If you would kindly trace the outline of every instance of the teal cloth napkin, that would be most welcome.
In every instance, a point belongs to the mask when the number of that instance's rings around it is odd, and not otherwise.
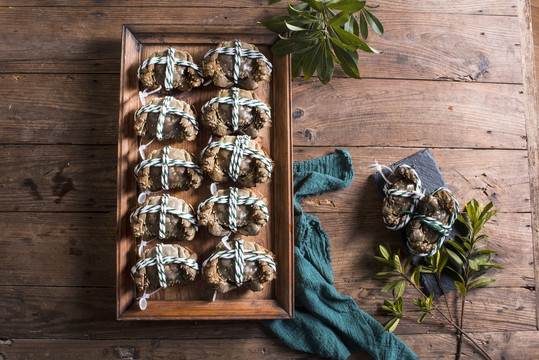
[[[288,320],[274,320],[262,322],[290,348],[333,359],[345,359],[355,352],[365,351],[377,359],[419,359],[397,336],[383,331],[382,325],[370,316],[358,308],[352,297],[340,295],[333,285],[334,281],[329,249],[331,240],[322,228],[317,217],[303,212],[299,204],[304,198],[345,188],[351,184],[354,175],[351,157],[347,150],[336,149],[335,153],[316,159],[294,163],[295,249],[296,281],[295,294],[295,318]]]

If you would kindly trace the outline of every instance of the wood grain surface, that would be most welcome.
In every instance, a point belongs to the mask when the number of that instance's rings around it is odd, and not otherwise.
[[[4,256],[0,264],[0,359],[65,359],[286,358],[310,359],[314,357],[288,349],[258,322],[222,321],[144,322],[136,325],[115,321],[115,240],[117,123],[120,80],[121,25],[128,23],[250,25],[285,11],[286,1],[273,5],[261,0],[213,1],[161,1],[35,0],[25,1],[1,0],[0,107],[0,157],[5,161],[0,176],[0,243]],[[391,1],[381,0],[375,12],[384,23],[386,35],[370,39],[383,55],[360,55],[360,70],[365,80],[346,79],[339,70],[329,86],[297,79],[292,84],[293,160],[304,160],[328,154],[336,147],[350,149],[356,176],[349,189],[306,199],[301,206],[319,217],[331,240],[335,286],[341,293],[352,296],[360,308],[384,323],[389,318],[378,310],[387,295],[379,291],[384,283],[372,278],[379,268],[371,259],[378,244],[385,241],[398,247],[397,235],[385,229],[380,220],[380,203],[366,167],[375,160],[387,165],[429,146],[444,178],[462,203],[474,197],[483,202],[492,201],[501,212],[487,228],[492,247],[500,253],[493,259],[506,268],[492,272],[496,282],[470,296],[465,325],[495,359],[538,358],[537,287],[539,248],[537,149],[537,101],[530,15],[539,13],[539,3],[522,0]],[[403,320],[396,333],[424,359],[454,359],[456,340],[453,330],[430,319],[420,326],[413,316]],[[465,341],[463,359],[480,359],[478,352]],[[357,353],[351,359],[369,358],[365,353]],[[457,307],[451,294],[449,306]]]

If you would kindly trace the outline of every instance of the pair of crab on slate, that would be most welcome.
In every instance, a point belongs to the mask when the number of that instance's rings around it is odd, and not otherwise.
[[[421,181],[415,170],[409,166],[404,164],[396,167],[388,177],[383,179],[387,182],[384,187],[385,196],[382,209],[383,220],[387,228],[394,230],[400,230],[405,228],[407,246],[412,255],[431,256],[439,249],[445,238],[450,235],[452,227],[459,212],[459,204],[451,192],[445,188],[439,188],[430,194],[423,194]]]
[[[199,163],[194,155],[182,149],[167,147],[154,151],[135,168],[139,188],[146,192],[166,190],[190,190],[200,187],[204,172],[215,182],[233,180],[240,186],[251,187],[269,180],[273,163],[259,143],[251,139],[257,136],[262,127],[269,125],[271,117],[269,107],[258,99],[254,93],[234,87],[222,90],[202,108],[202,123],[220,138],[206,147]],[[152,238],[193,241],[199,225],[207,227],[213,236],[229,236],[232,232],[248,236],[257,235],[268,220],[269,215],[266,205],[249,189],[230,188],[218,191],[199,205],[197,214],[186,201],[166,195],[149,197],[130,217],[134,236],[143,239]],[[209,51],[204,58],[203,71],[193,63],[190,54],[172,48],[156,52],[142,64],[139,70],[139,77],[143,85],[151,88],[160,87],[185,91],[202,84],[202,74],[212,77],[215,85],[222,87],[237,86],[255,90],[259,81],[268,80],[271,72],[271,65],[255,46],[237,40],[219,44],[218,48]],[[275,278],[276,269],[273,254],[258,244],[236,238],[232,248],[226,243],[220,243],[209,258],[202,265],[205,278],[211,287],[221,293],[243,285],[253,291],[262,290],[265,283]],[[193,280],[198,272],[197,254],[185,247],[175,244],[159,244],[143,252],[140,261],[130,270],[140,291],[153,290]],[[183,101],[168,96],[154,99],[135,113],[135,129],[138,135],[155,136],[158,140],[173,139],[179,142],[194,140],[198,132],[198,125],[193,108]]]

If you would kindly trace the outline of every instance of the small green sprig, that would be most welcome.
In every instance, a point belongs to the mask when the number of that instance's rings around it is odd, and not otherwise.
[[[473,290],[488,285],[496,280],[482,275],[491,268],[502,269],[504,268],[489,261],[494,250],[485,249],[486,244],[478,244],[483,240],[487,239],[488,235],[483,233],[483,227],[499,210],[492,210],[493,206],[492,202],[484,206],[474,199],[466,205],[466,212],[458,215],[457,219],[466,226],[469,235],[465,237],[459,236],[455,239],[449,240],[434,255],[425,258],[419,266],[410,266],[412,257],[408,255],[403,266],[400,251],[393,252],[389,245],[380,245],[378,255],[373,258],[389,269],[376,274],[376,279],[393,279],[382,288],[381,292],[393,291],[394,302],[386,300],[381,307],[392,318],[385,324],[384,329],[391,332],[395,330],[401,319],[405,317],[403,309],[403,295],[408,284],[421,295],[412,301],[415,308],[412,312],[422,313],[418,319],[418,323],[422,323],[428,315],[437,320],[451,325],[457,330],[458,344],[456,358],[460,359],[462,340],[463,336],[469,339],[481,352],[486,358],[491,359],[481,346],[468,334],[463,331],[463,325],[466,296]],[[441,274],[446,268],[458,279],[454,281],[462,300],[460,318],[458,322],[453,317],[446,297],[446,293],[441,280]],[[435,274],[441,288],[447,311],[447,314],[437,306],[433,304],[433,294],[427,296],[420,287],[420,276],[423,273]]]
[[[381,36],[384,31],[383,26],[379,19],[367,9],[378,7],[367,5],[366,1],[354,0],[301,0],[302,3],[295,5],[287,4],[287,14],[277,16],[261,23],[270,30],[280,34],[278,40],[272,47],[272,52],[277,55],[292,54],[292,78],[303,74],[306,80],[310,79],[315,71],[319,80],[324,84],[328,83],[333,75],[335,63],[339,64],[345,73],[351,78],[361,78],[358,68],[358,62],[359,58],[357,50],[373,53],[381,53],[365,43],[369,33],[369,27],[377,34]],[[275,3],[281,0],[270,2]]]

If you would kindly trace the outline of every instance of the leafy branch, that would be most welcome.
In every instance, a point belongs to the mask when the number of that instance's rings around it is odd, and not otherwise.
[[[339,64],[345,73],[351,78],[361,78],[358,68],[358,62],[359,58],[357,50],[373,53],[381,53],[365,43],[369,33],[369,27],[377,34],[381,36],[384,31],[383,26],[379,19],[367,9],[378,7],[366,5],[366,1],[354,0],[301,0],[302,3],[295,5],[287,4],[287,14],[277,16],[261,23],[268,29],[279,34],[279,38],[272,48],[272,52],[277,55],[292,54],[292,78],[303,74],[306,80],[310,79],[315,71],[319,80],[324,84],[328,83],[333,75],[335,63]]]
[[[486,271],[492,268],[502,269],[502,267],[489,261],[491,256],[496,251],[485,249],[486,244],[478,245],[480,241],[489,237],[482,232],[483,226],[499,211],[491,210],[493,206],[492,202],[485,207],[474,199],[467,204],[465,213],[458,216],[458,220],[466,226],[469,236],[446,241],[446,245],[442,246],[439,251],[432,256],[427,258],[417,266],[410,266],[412,257],[409,255],[402,266],[400,251],[393,252],[389,245],[379,245],[379,256],[373,257],[391,270],[377,273],[375,277],[379,279],[394,279],[382,288],[381,292],[393,291],[394,302],[386,300],[380,308],[393,317],[385,324],[384,329],[391,332],[395,330],[401,319],[405,317],[402,297],[408,284],[422,296],[412,301],[415,308],[412,312],[422,313],[417,321],[421,323],[429,315],[438,321],[446,323],[454,327],[457,331],[457,348],[456,359],[460,359],[463,336],[469,339],[481,352],[486,358],[491,359],[482,347],[468,334],[463,329],[463,325],[466,296],[474,289],[483,287],[495,281],[491,278],[483,276]],[[460,317],[458,324],[451,312],[441,277],[442,272],[447,269],[456,279],[455,284],[462,299]],[[433,294],[427,295],[421,290],[420,277],[421,273],[428,273],[435,274],[441,289],[447,313],[441,310],[438,306],[433,304]]]

